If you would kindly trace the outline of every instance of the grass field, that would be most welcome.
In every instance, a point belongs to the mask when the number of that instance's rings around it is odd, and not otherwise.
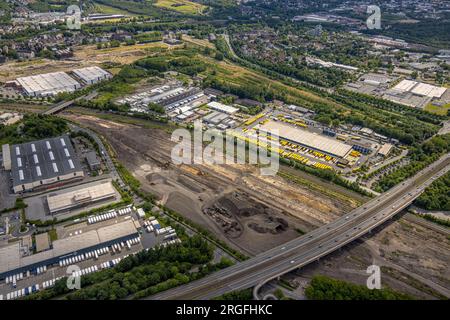
[[[202,14],[207,8],[207,6],[187,0],[155,0],[157,1],[153,4],[156,6],[162,8],[176,11],[184,14],[188,14],[193,15]]]
[[[95,3],[95,8],[94,12],[96,13],[107,14],[121,14],[130,16],[134,16],[135,14],[128,12],[128,11],[106,5],[105,4]]]
[[[440,115],[447,115],[448,110],[450,110],[450,103],[443,106],[438,106],[432,105],[430,102],[424,109],[429,112],[432,113]]]
[[[201,47],[207,47],[213,49],[215,49],[216,48],[214,44],[213,43],[206,39],[199,39],[192,37],[188,35],[183,35],[182,39],[185,41],[192,43]]]
[[[238,86],[252,84],[256,86],[264,86],[279,92],[284,92],[286,96],[292,103],[296,102],[301,104],[304,99],[317,102],[327,103],[330,105],[337,105],[337,104],[327,99],[321,97],[313,93],[289,86],[279,81],[270,79],[266,76],[232,63],[226,60],[218,62],[218,61],[200,54],[199,57],[208,64],[208,70],[204,73],[207,74],[215,73],[217,77],[227,83],[234,84]]]
[[[76,48],[74,56],[82,61],[89,61],[90,64],[94,63],[113,62],[123,64],[129,64],[150,54],[156,52],[164,51],[169,49],[169,46],[162,42],[153,42],[151,43],[139,44],[128,46],[112,47],[114,48],[97,49],[96,45],[81,46]]]

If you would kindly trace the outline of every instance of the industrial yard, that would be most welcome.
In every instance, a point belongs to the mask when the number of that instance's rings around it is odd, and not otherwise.
[[[151,317],[190,316],[239,315],[247,318],[271,315],[280,317],[279,306],[269,300],[445,300],[450,298],[450,200],[448,190],[450,179],[450,2],[438,0],[377,1],[238,0],[91,0],[0,0],[0,300],[66,300],[178,300],[172,307],[144,309]],[[209,306],[208,300],[220,300],[221,310]],[[336,304],[331,317],[336,317],[341,306]],[[244,305],[238,300],[255,300]]]
[[[32,236],[25,236],[12,244],[0,243],[0,300],[10,300],[22,297],[52,287],[57,280],[67,276],[66,270],[68,266],[76,264],[80,269],[73,274],[85,275],[115,266],[124,258],[145,249],[149,249],[158,245],[165,246],[180,242],[174,230],[170,227],[164,227],[153,217],[146,218],[142,210],[130,205],[89,216],[84,219],[61,225],[54,229],[56,240],[50,240],[47,232],[36,235],[36,253],[32,253]]]
[[[25,214],[28,219],[33,221],[37,220],[44,221],[48,221],[55,218],[60,219],[66,219],[78,215],[78,214],[105,206],[120,202],[121,198],[120,194],[112,184],[110,179],[103,179],[97,181],[85,183],[75,186],[63,188],[59,190],[53,190],[28,197],[24,200],[28,207],[25,211]]]
[[[76,116],[77,120],[89,127],[95,126],[102,135],[106,136],[119,160],[125,165],[142,184],[143,189],[156,195],[161,203],[214,232],[218,236],[240,249],[253,255],[298,236],[299,230],[306,232],[332,220],[358,204],[362,197],[353,194],[357,201],[347,192],[339,196],[339,187],[333,196],[327,196],[301,185],[288,182],[280,177],[263,177],[258,175],[255,168],[247,166],[188,166],[174,167],[170,162],[170,155],[173,144],[170,140],[170,135],[164,130],[152,129],[100,119],[90,116]],[[223,204],[231,201],[231,205],[223,212]],[[67,113],[66,117],[72,120],[73,116]],[[157,154],[151,151],[155,149],[160,150]],[[282,196],[284,201],[282,203],[278,201]],[[247,213],[250,209],[252,214]]]
[[[320,274],[363,285],[367,282],[366,265],[375,264],[382,268],[383,275],[381,280],[384,285],[420,298],[434,300],[443,298],[448,290],[448,269],[445,264],[448,259],[449,243],[446,239],[446,233],[440,232],[418,222],[423,219],[412,217],[411,213],[406,213],[400,218],[388,224],[384,229],[365,237],[344,249],[331,255],[324,259],[307,267],[285,276],[284,279],[295,287],[294,293],[299,296],[304,296],[304,289],[314,275]],[[418,244],[425,235],[428,240],[425,244],[413,248],[408,244]]]
[[[377,73],[369,73],[361,76],[358,81],[346,84],[345,89],[375,96],[397,103],[414,108],[424,109],[431,104],[438,108],[450,103],[450,91],[445,87],[438,86],[423,82],[405,79],[400,74],[392,75]]]
[[[327,169],[349,174],[353,171],[364,166],[370,167],[382,164],[398,152],[402,146],[397,139],[391,139],[375,132],[371,129],[357,126],[350,127],[343,125],[333,128],[324,125],[314,120],[315,112],[300,106],[283,104],[279,105],[268,105],[263,109],[260,103],[247,99],[240,99],[228,104],[220,102],[220,97],[226,96],[222,92],[210,88],[202,89],[192,86],[186,86],[175,80],[167,81],[163,84],[139,89],[134,93],[117,100],[116,103],[127,106],[132,113],[141,114],[154,114],[163,115],[175,123],[184,126],[189,126],[197,121],[201,121],[204,128],[213,128],[224,132],[248,143],[259,145],[272,145],[282,158],[320,169]],[[255,115],[249,115],[244,104],[248,104],[261,107],[262,111]],[[156,112],[148,105],[156,105],[162,108]]]
[[[72,70],[69,72],[63,72],[63,71],[48,73],[25,77],[20,77],[15,80],[6,82],[4,87],[14,89],[19,93],[31,97],[42,97],[55,96],[60,93],[67,92],[73,92],[78,90],[87,85],[92,85],[112,78],[112,74],[96,66]]]

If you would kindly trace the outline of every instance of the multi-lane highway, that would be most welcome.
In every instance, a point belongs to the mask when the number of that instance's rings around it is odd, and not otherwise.
[[[231,291],[253,287],[268,280],[273,279],[297,268],[302,267],[344,246],[354,240],[369,232],[395,215],[411,204],[411,202],[419,196],[427,186],[450,169],[450,156],[446,155],[414,176],[385,193],[331,223],[314,230],[305,235],[245,261],[183,286],[172,289],[147,298],[148,299],[209,299]]]

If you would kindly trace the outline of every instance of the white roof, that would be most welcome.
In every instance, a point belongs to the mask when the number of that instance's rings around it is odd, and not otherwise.
[[[394,90],[402,92],[409,91],[416,85],[417,85],[418,82],[409,80],[403,80],[399,83],[393,88]]]
[[[439,87],[432,85],[415,81],[407,80],[403,80],[392,89],[399,92],[411,92],[417,95],[430,97],[431,98],[439,98],[446,92],[447,88],[443,87]]]
[[[142,208],[138,208],[137,212],[138,216],[142,218],[143,217],[145,217],[145,213],[143,209]]]
[[[418,95],[431,97],[435,97],[439,98],[440,97],[444,94],[447,89],[443,87],[439,87],[424,83],[420,83],[412,89],[413,93]]]
[[[224,112],[230,114],[232,114],[240,110],[239,109],[231,106],[230,106],[217,102],[214,101],[207,104],[208,106],[209,107],[215,110]]]
[[[42,176],[42,174],[41,170],[39,166],[36,166],[36,172],[38,176]]]
[[[108,77],[110,77],[110,74],[106,71],[99,67],[95,66],[93,67],[88,67],[80,69],[76,69],[72,72],[78,76],[78,77],[87,82],[92,81],[99,80]]]
[[[95,201],[99,200],[115,195],[116,192],[112,184],[109,182],[88,187],[78,190],[70,191],[65,193],[47,196],[47,203],[50,210],[52,212],[72,207],[78,204],[79,201]]]
[[[73,90],[73,87],[78,87],[81,85],[76,80],[70,77],[67,73],[63,72],[56,72],[50,73],[37,75],[33,76],[17,78],[17,81],[23,88],[27,93],[32,94],[32,93],[40,95],[52,95],[58,92],[67,91]]]
[[[329,138],[323,135],[312,133],[311,132],[282,123],[271,120],[263,126],[259,125],[260,131],[271,131],[273,135],[277,135],[277,130],[279,138],[283,138],[317,150],[320,150],[325,153],[343,158],[352,148],[352,146],[343,143],[335,139]]]

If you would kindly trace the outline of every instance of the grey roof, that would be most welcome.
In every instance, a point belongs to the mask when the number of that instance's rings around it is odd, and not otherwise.
[[[18,242],[11,245],[0,248],[0,276],[6,272],[15,270],[22,267],[27,267],[37,263],[44,263],[49,260],[64,256],[71,253],[81,251],[99,245],[104,242],[113,241],[120,238],[133,235],[137,233],[136,227],[132,219],[114,224],[105,226],[94,230],[90,230],[77,235],[71,236],[53,241],[53,248],[48,250],[27,256],[22,256],[20,250],[20,243]],[[54,261],[50,263],[56,263]]]
[[[92,151],[86,154],[86,159],[90,167],[91,166],[100,165],[100,161],[97,156],[96,153],[97,152]]]
[[[55,138],[51,138],[12,146],[11,151],[13,186],[21,185],[27,183],[48,179],[80,171],[82,170],[80,163],[75,153],[69,138],[66,134]]]
[[[95,67],[88,67],[80,69],[76,69],[72,72],[79,77],[81,79],[86,82],[101,80],[102,79],[111,77],[111,74],[97,66],[93,66]]]

